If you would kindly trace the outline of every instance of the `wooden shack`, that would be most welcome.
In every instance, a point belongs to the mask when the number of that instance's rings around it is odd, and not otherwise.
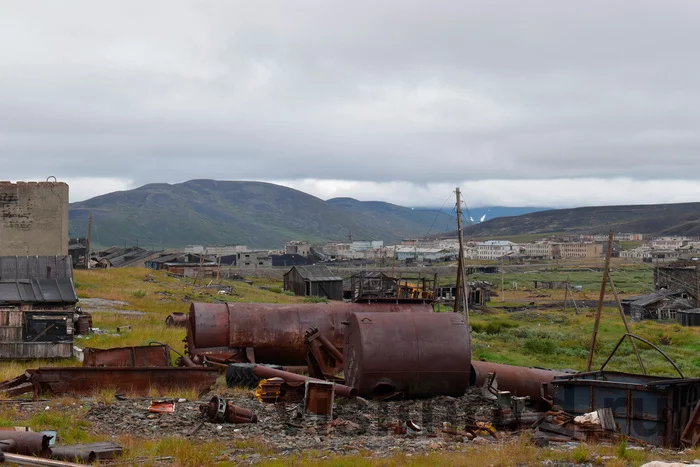
[[[0,359],[25,359],[71,357],[73,348],[74,322],[78,300],[73,283],[72,261],[70,256],[0,256]]]
[[[294,266],[288,272],[284,274],[284,290],[288,290],[293,292],[298,296],[311,296],[324,297],[330,300],[342,300],[343,290],[343,278],[334,275],[327,266],[315,265],[313,266]]]

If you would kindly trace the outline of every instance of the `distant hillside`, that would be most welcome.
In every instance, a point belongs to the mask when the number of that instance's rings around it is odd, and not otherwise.
[[[89,213],[93,214],[92,238],[94,243],[101,245],[139,244],[147,248],[179,247],[188,244],[245,244],[251,247],[278,248],[291,239],[307,240],[311,242],[354,239],[378,239],[387,242],[395,242],[407,237],[413,237],[456,229],[448,215],[435,210],[417,210],[381,202],[361,202],[347,197],[325,201],[297,190],[268,183],[235,181],[194,180],[178,184],[150,184],[131,190],[111,193],[70,205],[70,236],[85,236]]]
[[[678,204],[643,205],[589,207],[541,211],[513,217],[501,217],[465,228],[465,234],[472,237],[496,237],[532,234],[565,233],[604,233],[612,229],[618,232],[631,232],[660,235],[677,235],[700,236],[700,203],[684,203]]]

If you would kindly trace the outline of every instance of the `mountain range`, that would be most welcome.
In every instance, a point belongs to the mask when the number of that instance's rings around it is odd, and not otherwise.
[[[335,198],[327,201],[291,188],[263,182],[199,180],[175,184],[150,184],[132,190],[115,192],[71,204],[69,210],[71,237],[86,236],[89,214],[94,214],[91,235],[93,244],[102,246],[139,244],[148,248],[180,247],[189,244],[244,244],[250,247],[279,248],[288,240],[296,239],[314,242],[376,239],[391,243],[406,238],[448,231],[456,229],[455,217],[450,213],[436,209],[414,209],[383,202],[363,202],[350,198]]]

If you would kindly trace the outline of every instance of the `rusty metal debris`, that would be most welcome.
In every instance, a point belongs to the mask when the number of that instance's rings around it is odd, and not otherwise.
[[[170,349],[168,345],[150,345],[146,346],[127,347],[106,349],[84,348],[83,367],[167,367],[171,364]]]
[[[188,317],[186,313],[178,312],[174,312],[167,317],[165,322],[167,327],[186,327],[187,323]]]
[[[87,395],[96,393],[104,389],[113,389],[118,392],[140,395],[148,395],[152,390],[161,391],[168,391],[176,389],[194,389],[200,394],[207,392],[215,382],[218,375],[218,369],[201,367],[193,368],[157,367],[51,367],[28,370],[23,375],[0,385],[0,394],[13,396],[32,392],[35,398],[42,394],[60,395],[64,394]]]
[[[554,403],[573,416],[585,414],[603,408],[612,408],[615,423],[620,426],[620,433],[634,440],[663,447],[675,448],[681,446],[681,430],[687,426],[700,399],[700,379],[691,379],[658,377],[617,372],[599,371],[558,377],[552,383],[555,389]]]
[[[288,383],[304,383],[308,380],[325,382],[324,381],[306,376],[281,370],[264,365],[234,363],[228,366],[226,373],[227,386],[231,387],[238,386],[245,386],[251,388],[256,388],[261,379],[279,378]],[[334,383],[334,391],[338,396],[351,398],[357,395],[356,389],[342,384]]]
[[[691,448],[700,445],[700,399],[696,405],[681,436],[681,443],[687,448]]]
[[[215,395],[208,404],[204,404],[200,405],[200,412],[213,422],[226,422],[238,424],[245,423],[256,423],[258,420],[256,415],[250,410],[237,406],[220,396]]]
[[[7,453],[12,453],[26,455],[46,457],[50,456],[51,450],[49,445],[52,437],[42,433],[31,432],[27,431],[2,431],[0,434],[0,450]]]
[[[153,413],[161,413],[159,414],[168,413],[175,413],[175,402],[171,400],[153,400],[148,408],[148,412]]]
[[[334,397],[334,387],[332,382],[307,380],[305,383],[305,392],[303,404],[303,413],[305,417],[326,420],[332,420]]]
[[[296,403],[302,401],[304,396],[304,383],[298,382],[285,382],[282,378],[274,377],[276,378],[261,379],[256,389],[256,398],[260,401],[266,403],[276,403],[280,402],[291,403]]]
[[[308,366],[311,376],[321,379],[326,379],[333,378],[334,375],[342,370],[343,362],[343,356],[341,352],[333,346],[331,342],[319,332],[318,328],[313,327],[307,330],[305,336],[306,341],[309,348],[309,353],[307,356]]]
[[[471,378],[472,386],[483,387],[489,378],[489,375],[493,375],[493,383],[488,386],[495,389],[509,392],[514,396],[527,396],[534,402],[550,400],[553,395],[553,390],[551,383],[555,378],[569,374],[565,372],[492,363],[473,360],[471,364],[472,372]]]
[[[344,342],[344,322],[355,312],[417,312],[421,314],[434,312],[431,304],[396,305],[391,303],[371,304],[330,302],[332,303],[300,304],[232,303],[219,304],[205,303],[192,303],[187,324],[186,351],[197,363],[197,358],[212,356],[231,362],[269,363],[281,365],[305,365],[308,349],[304,339],[304,332],[314,326],[341,352]]]
[[[41,467],[91,467],[86,464],[81,464],[65,461],[39,458],[32,456],[0,452],[0,455],[4,461],[17,465]]]
[[[455,313],[355,313],[350,317],[344,349],[344,374],[348,385],[356,389],[359,396],[374,397],[398,392],[409,398],[439,395],[462,396],[469,386],[471,361],[470,357],[471,351],[470,336],[463,316]]]
[[[115,443],[109,442],[96,442],[94,443],[59,446],[53,447],[51,457],[54,459],[59,459],[71,461],[77,461],[92,463],[98,460],[104,460],[111,459],[120,455],[123,451],[123,447]]]

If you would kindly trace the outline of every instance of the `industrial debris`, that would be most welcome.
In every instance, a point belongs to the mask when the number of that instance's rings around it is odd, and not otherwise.
[[[228,401],[221,396],[215,395],[208,404],[204,404],[200,405],[200,412],[208,418],[212,422],[225,422],[237,424],[246,423],[257,423],[257,416],[251,410],[236,406],[232,402]]]

